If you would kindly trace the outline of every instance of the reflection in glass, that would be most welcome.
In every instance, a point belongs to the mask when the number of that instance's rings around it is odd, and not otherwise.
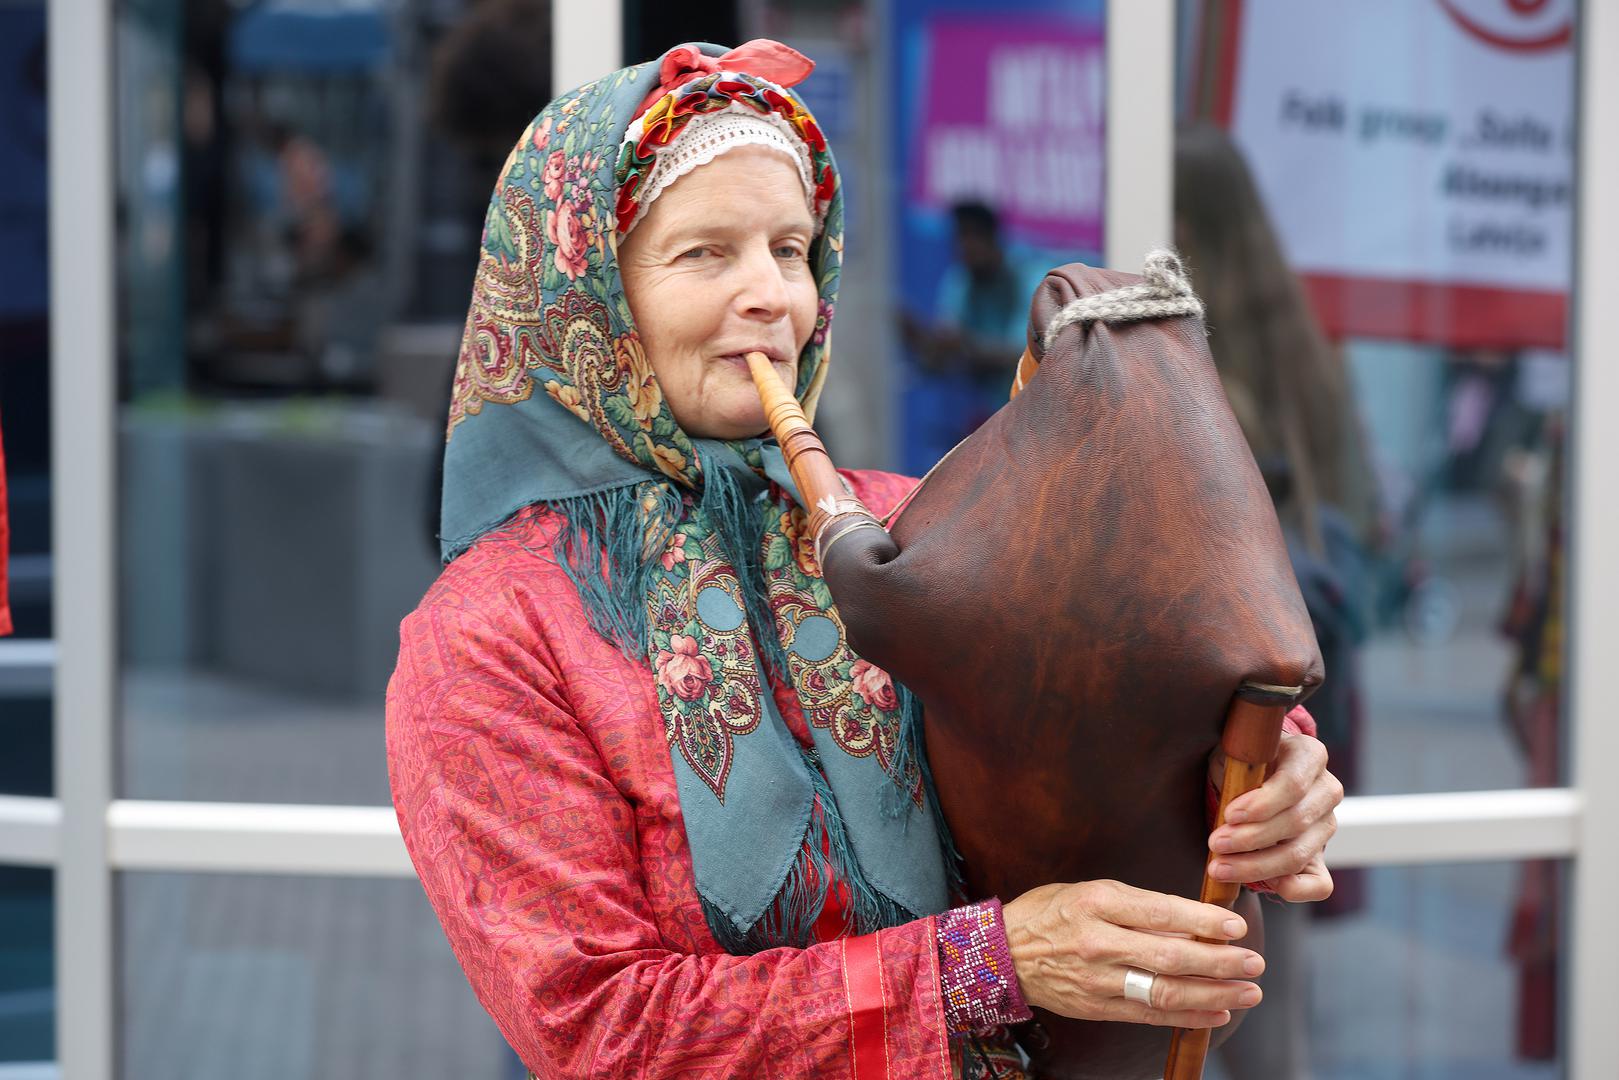
[[[885,167],[893,171],[884,215],[893,220],[897,238],[892,286],[903,349],[896,414],[903,440],[899,461],[902,472],[920,476],[1004,404],[1024,346],[1030,298],[1048,268],[1072,261],[1098,262],[1103,245],[1105,169],[1106,5],[1092,0],[1002,0],[993,4],[954,4],[925,0],[895,0],[889,12],[887,73],[892,143]]]
[[[372,804],[388,801],[380,732],[384,689],[398,649],[397,625],[436,575],[437,470],[447,397],[491,170],[547,95],[548,13],[541,0],[498,0],[472,8],[458,1],[394,6],[329,2],[198,7],[153,0],[120,0],[117,35],[120,349],[120,640],[123,658],[121,796]]]
[[[1564,459],[1571,364],[1564,350],[1570,266],[1574,4],[1432,4],[1369,7],[1318,0],[1182,0],[1181,126],[1176,151],[1176,239],[1208,304],[1211,353],[1276,501],[1328,666],[1328,683],[1312,702],[1337,771],[1352,794],[1553,786],[1561,781]],[[1376,70],[1353,62],[1373,35],[1388,45]]]
[[[1557,959],[1565,867],[1557,862],[1380,868],[1365,872],[1364,903],[1353,911],[1265,905],[1269,969],[1262,981],[1267,998],[1211,1063],[1209,1080],[1397,1080],[1545,1080],[1562,1075],[1558,1042]]]
[[[516,1080],[523,1071],[469,988],[416,881],[146,874],[124,874],[120,881],[121,988],[120,1075],[127,1080],[186,1080],[218,1077],[368,1080]]]

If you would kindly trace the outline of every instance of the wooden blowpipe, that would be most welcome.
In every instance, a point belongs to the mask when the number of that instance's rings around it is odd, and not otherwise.
[[[836,539],[856,528],[883,528],[861,501],[853,495],[836,469],[820,438],[814,431],[795,396],[776,373],[766,355],[755,351],[745,356],[771,430],[781,447],[787,466],[808,510],[808,525],[815,542],[818,560]]]
[[[1224,824],[1227,808],[1234,799],[1262,785],[1267,769],[1278,753],[1284,717],[1302,692],[1302,688],[1245,683],[1239,689],[1228,712],[1221,741],[1226,758],[1215,829]],[[1210,1043],[1211,1029],[1175,1029],[1164,1073],[1164,1080],[1200,1080]],[[1199,901],[1232,909],[1242,885],[1213,879],[1205,870]],[[1199,938],[1207,943],[1224,944],[1222,940]]]

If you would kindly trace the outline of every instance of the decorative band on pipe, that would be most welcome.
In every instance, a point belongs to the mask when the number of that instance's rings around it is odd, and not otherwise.
[[[836,542],[848,534],[861,529],[875,529],[886,532],[878,522],[867,514],[859,517],[847,516],[834,519],[815,536],[815,547],[817,563],[825,572],[825,557]]]

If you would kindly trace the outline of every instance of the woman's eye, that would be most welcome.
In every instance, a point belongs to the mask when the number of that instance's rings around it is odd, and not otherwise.
[[[703,256],[709,253],[709,249],[705,247],[697,247],[687,250],[681,254],[680,258],[690,260],[694,260]]]
[[[782,258],[802,258],[804,254],[802,250],[795,244],[780,245],[776,249],[776,254]]]

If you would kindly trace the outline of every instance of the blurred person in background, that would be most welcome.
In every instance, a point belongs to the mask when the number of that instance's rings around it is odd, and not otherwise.
[[[1216,126],[1201,124],[1180,128],[1175,143],[1175,237],[1205,306],[1210,350],[1229,401],[1270,490],[1324,660],[1328,679],[1309,702],[1333,769],[1351,793],[1357,788],[1357,738],[1363,712],[1355,656],[1368,631],[1368,615],[1362,611],[1364,542],[1377,521],[1376,491],[1344,363],[1317,326],[1298,278],[1288,266],[1246,163],[1228,135]],[[1238,1080],[1308,1076],[1303,908],[1275,907],[1266,910],[1269,1006],[1257,1011],[1221,1049],[1226,1067]],[[1331,906],[1340,911],[1359,905],[1360,876],[1341,873]]]
[[[305,295],[297,311],[296,334],[302,349],[317,359],[317,374],[322,387],[367,392],[375,388],[376,345],[387,316],[388,292],[375,261],[373,247],[366,230],[355,225],[342,229],[319,271],[305,282]]]
[[[1210,349],[1229,401],[1271,491],[1332,677],[1310,702],[1337,771],[1352,792],[1356,778],[1354,732],[1360,707],[1354,674],[1354,647],[1366,635],[1367,614],[1363,612],[1365,551],[1379,529],[1379,494],[1341,353],[1329,346],[1312,314],[1300,281],[1288,266],[1243,156],[1224,131],[1209,124],[1181,128],[1176,138],[1175,237],[1206,307]]]
[[[249,216],[263,257],[269,265],[261,272],[268,287],[290,292],[324,272],[342,233],[342,218],[336,204],[333,169],[328,151],[293,122],[272,115],[255,114],[249,126],[250,135],[241,165]]]
[[[929,376],[964,378],[970,390],[971,405],[957,420],[958,431],[945,443],[950,446],[975,430],[1007,401],[1009,388],[1025,345],[1024,337],[1030,302],[1048,267],[1017,252],[1005,243],[998,215],[989,205],[979,201],[962,201],[951,207],[954,259],[944,271],[931,323],[902,312],[901,327],[904,339]]]
[[[768,426],[743,354],[762,351],[812,416],[826,377],[844,235],[840,180],[819,128],[792,89],[813,65],[783,44],[760,40],[731,51],[691,44],[558,97],[529,124],[508,157],[490,204],[450,410],[441,532],[448,566],[405,624],[386,711],[390,778],[403,836],[426,892],[480,1001],[538,1076],[848,1075],[869,1039],[893,1076],[1024,1075],[1004,1026],[1030,1018],[1030,1004],[1079,1018],[1216,1027],[1257,1001],[1258,953],[1135,930],[1142,925],[1232,942],[1248,929],[1227,910],[1103,881],[1048,885],[1016,899],[951,906],[943,836],[904,689],[848,648],[779,448],[760,436]],[[1287,899],[1321,899],[1332,887],[1321,856],[1339,793],[1316,739],[1294,734],[1233,845],[1231,880],[1267,881]],[[881,515],[916,483],[884,472],[844,471],[850,490]],[[1150,1005],[1123,997],[1129,966],[1159,969]]]
[[[1552,401],[1524,401],[1531,419],[1502,460],[1500,482],[1507,515],[1514,527],[1513,552],[1515,566],[1506,609],[1499,627],[1516,654],[1502,694],[1502,716],[1525,767],[1524,782],[1533,787],[1558,787],[1567,753],[1562,729],[1566,584],[1565,477],[1567,469],[1566,356],[1530,353],[1518,356],[1517,398],[1552,397]],[[1563,868],[1557,860],[1533,860],[1522,863],[1506,937],[1506,949],[1518,965],[1516,1052],[1525,1060],[1557,1060],[1561,977],[1558,955],[1565,930]],[[1534,371],[1548,369],[1564,373],[1553,393],[1525,393],[1535,382]]]
[[[532,117],[531,102],[550,98],[551,7],[548,0],[478,0],[433,49],[428,95],[430,119],[436,129],[467,154],[472,170],[482,177],[495,174],[509,153],[511,132],[522,128]],[[482,200],[472,210],[481,217]]]

